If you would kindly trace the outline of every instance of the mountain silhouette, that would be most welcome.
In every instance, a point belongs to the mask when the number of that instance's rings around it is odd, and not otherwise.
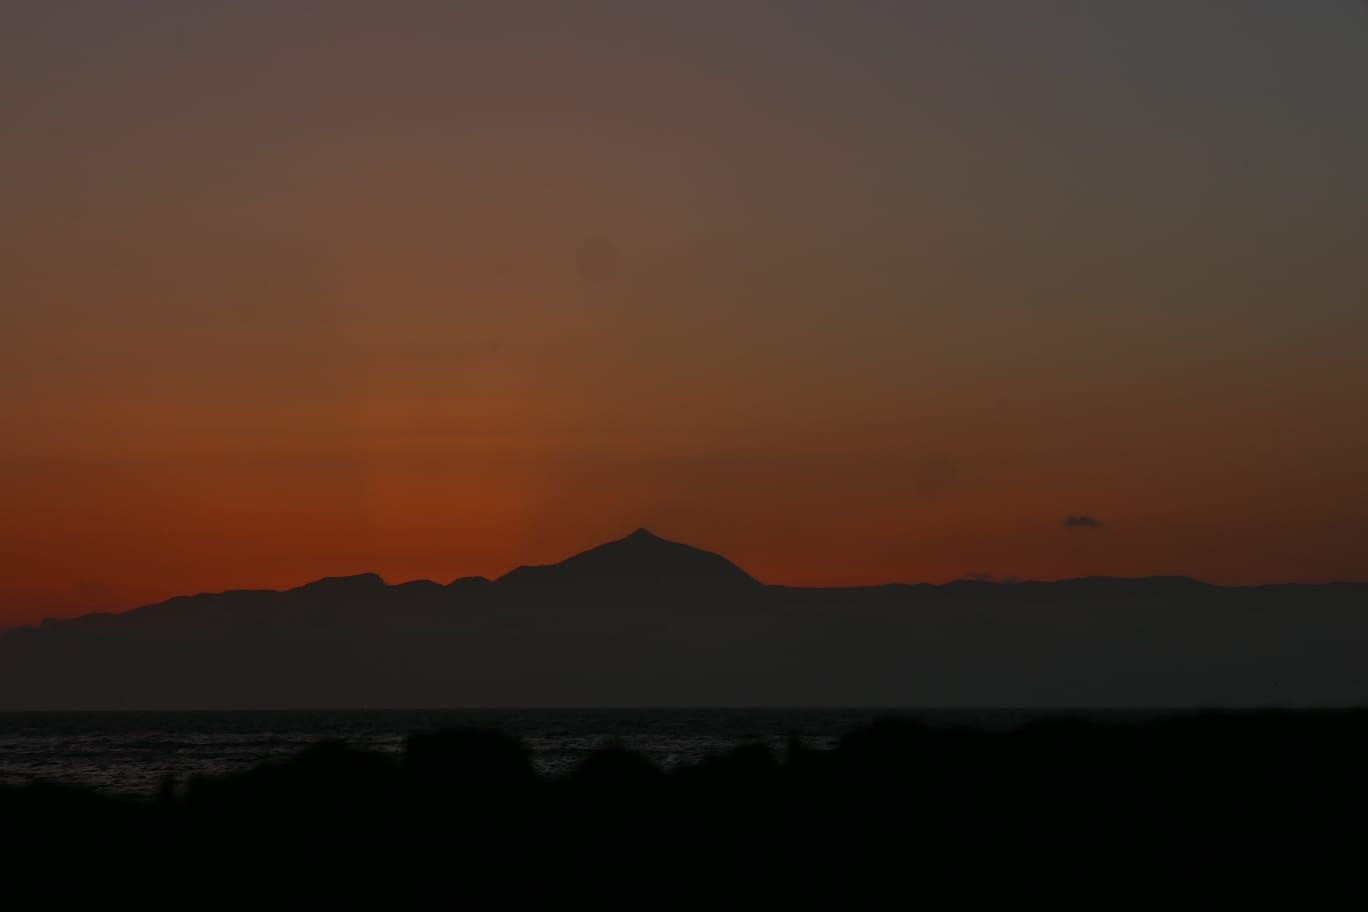
[[[675,587],[695,589],[755,587],[761,585],[742,569],[720,555],[663,539],[642,528],[621,539],[606,543],[551,565],[521,566],[500,578],[500,584],[583,587],[590,585],[616,587],[626,586]]]
[[[328,578],[284,591],[244,590],[180,597],[120,614],[93,614],[0,633],[0,709],[157,709],[611,706],[1202,707],[1346,705],[1368,702],[1368,666],[1360,660],[1368,641],[1368,584],[1225,587],[1174,577],[1007,583],[982,582],[809,589],[762,584],[724,557],[640,531],[550,565],[521,567],[494,581],[472,576],[444,584],[423,580],[391,585],[375,574]]]
[[[380,575],[375,573],[364,573],[349,576],[327,577],[301,586],[289,591],[326,595],[356,595],[368,592],[377,592],[385,587],[386,583]]]

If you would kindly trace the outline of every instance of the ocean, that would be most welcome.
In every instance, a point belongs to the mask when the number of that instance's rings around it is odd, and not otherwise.
[[[536,768],[549,776],[567,771],[593,750],[615,742],[642,753],[662,768],[692,762],[741,744],[764,743],[779,751],[793,737],[812,747],[827,747],[853,728],[886,717],[916,718],[931,724],[1006,729],[1043,715],[1036,710],[754,709],[531,709],[523,710],[463,710],[20,713],[0,713],[0,786],[43,781],[128,796],[154,796],[168,778],[183,784],[190,777],[223,775],[294,754],[319,741],[341,741],[362,749],[398,754],[408,734],[457,727],[493,729],[521,738],[529,748]]]

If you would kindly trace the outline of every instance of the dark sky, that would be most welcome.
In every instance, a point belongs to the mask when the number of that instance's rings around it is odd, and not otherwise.
[[[557,557],[641,526],[726,553],[765,581],[811,584],[954,578],[968,572],[1033,577],[1181,572],[1223,582],[1368,578],[1368,369],[1362,348],[1368,331],[1368,10],[1351,0],[763,3],[4,2],[0,27],[0,624],[206,589],[288,583],[359,570],[443,579]]]

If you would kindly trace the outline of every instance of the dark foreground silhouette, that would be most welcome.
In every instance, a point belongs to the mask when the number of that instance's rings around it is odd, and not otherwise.
[[[398,759],[323,743],[290,760],[218,780],[197,780],[141,803],[39,785],[0,791],[0,856],[7,870],[4,894],[26,903],[12,908],[60,907],[75,901],[154,907],[534,908],[902,907],[1047,899],[1090,908],[1125,906],[1140,900],[1174,902],[1298,901],[1362,895],[1368,825],[1368,712],[1190,716],[1145,723],[1039,722],[1011,733],[941,730],[893,720],[852,732],[833,750],[741,748],[694,766],[664,772],[624,749],[604,748],[562,779],[538,778],[521,743],[494,733],[464,731],[414,736]]]

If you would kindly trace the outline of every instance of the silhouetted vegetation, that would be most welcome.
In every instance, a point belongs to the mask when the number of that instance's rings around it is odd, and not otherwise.
[[[1047,900],[1104,909],[1146,900],[1234,902],[1363,893],[1360,870],[1368,840],[1368,712],[1188,716],[1142,723],[1038,722],[1011,733],[935,729],[894,719],[849,733],[833,751],[792,745],[780,755],[755,745],[665,772],[625,749],[606,746],[565,777],[539,779],[522,744],[492,732],[463,731],[414,736],[400,757],[361,752],[333,742],[228,778],[192,781],[142,803],[39,785],[0,791],[0,854],[9,869],[7,895],[53,907],[74,901],[134,900],[139,906],[321,906],[528,908],[546,905],[651,908],[915,906]]]

